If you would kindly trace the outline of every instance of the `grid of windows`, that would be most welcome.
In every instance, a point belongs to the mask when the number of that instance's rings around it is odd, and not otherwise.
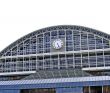
[[[83,93],[109,93],[110,89],[110,86],[88,86],[83,88]]]
[[[59,30],[48,31],[44,33],[38,34],[33,35],[35,36],[29,37],[27,38],[15,45],[10,49],[3,54],[0,60],[0,72],[8,72],[27,71],[53,69],[61,69],[74,68],[93,67],[97,67],[110,66],[110,49],[109,51],[110,45],[109,40],[105,38],[95,34],[88,32],[83,32],[85,31],[66,29]],[[53,48],[52,42],[57,39],[61,39],[64,43],[63,48],[63,50],[61,49],[57,51]],[[109,49],[107,51],[103,50],[105,49]],[[101,51],[99,50],[102,49]]]
[[[24,71],[29,71],[38,70],[59,69],[76,68],[94,67],[99,67],[110,66],[110,51],[99,51],[95,52],[90,52],[74,53],[60,54],[56,54],[37,56],[26,57],[14,58],[6,58],[1,60],[0,68],[0,72],[7,72]]]
[[[73,51],[88,50],[99,49],[110,48],[110,43],[109,43],[110,41],[104,38],[91,33],[84,32],[80,31],[64,30],[61,30],[57,31],[48,32],[38,35],[36,35],[27,39],[13,47],[13,48],[9,50],[5,53],[4,52],[4,56],[9,56],[24,55],[33,54],[44,53],[48,53],[53,52],[52,50],[53,46],[52,48],[52,42],[56,39],[62,39],[65,44],[64,47],[65,48],[64,51]]]

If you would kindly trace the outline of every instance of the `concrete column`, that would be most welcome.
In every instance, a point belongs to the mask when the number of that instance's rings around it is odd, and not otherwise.
[[[102,93],[103,93],[103,85],[102,87]]]
[[[89,93],[91,93],[91,87],[89,85]]]

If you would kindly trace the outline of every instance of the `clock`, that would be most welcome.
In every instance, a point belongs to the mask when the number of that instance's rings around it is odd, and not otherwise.
[[[63,46],[63,41],[61,39],[58,39],[54,40],[52,44],[54,49],[61,49]]]

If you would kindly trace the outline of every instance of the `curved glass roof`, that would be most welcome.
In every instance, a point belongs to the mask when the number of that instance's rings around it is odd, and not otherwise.
[[[26,78],[34,77],[37,78],[49,78],[54,77],[56,78],[65,77],[86,76],[87,73],[83,71],[79,70],[76,69],[82,69],[84,70],[86,68],[87,72],[90,67],[91,69],[99,67],[98,69],[102,70],[106,67],[110,68],[110,35],[104,33],[90,28],[80,26],[66,25],[59,25],[61,26],[56,26],[44,28],[33,32],[21,38],[10,45],[2,51],[1,50],[0,56],[1,54],[0,61],[0,73],[10,73],[15,72],[13,73],[26,71],[30,72],[31,71],[37,71],[37,73],[32,75]],[[59,39],[60,40],[61,48],[57,49],[54,47],[57,40],[57,43]],[[59,46],[58,42],[56,46]]]
[[[0,56],[0,72],[1,74],[5,74],[10,73],[10,74],[18,72],[23,74],[26,70],[28,72],[32,71],[35,71],[36,73],[26,77],[23,79],[43,79],[50,78],[75,77],[79,77],[95,75],[109,75],[110,71],[106,68],[110,68],[110,35],[104,33],[90,28],[80,26],[68,25],[61,25],[59,26],[54,26],[41,29],[33,32],[23,37],[11,44],[3,50],[1,51]],[[56,49],[54,44],[58,39],[62,45],[60,49]],[[86,72],[90,70],[90,68],[93,69],[98,70],[96,69],[101,70],[94,73],[94,71],[89,74],[89,71],[88,73]],[[104,72],[102,70],[108,70]],[[57,44],[59,47],[58,43]]]
[[[81,26],[71,25],[61,25],[57,26],[53,26],[41,29],[28,34],[29,35],[26,35],[19,39],[13,43],[11,44],[3,50],[1,51],[0,55],[1,55],[10,49],[17,44],[23,41],[27,38],[32,37],[37,34],[39,34],[50,31],[57,30],[64,30],[62,29],[67,30],[68,29],[81,31],[88,32],[92,33],[105,38],[108,39],[110,39],[110,35],[107,34],[94,29],[89,28]]]

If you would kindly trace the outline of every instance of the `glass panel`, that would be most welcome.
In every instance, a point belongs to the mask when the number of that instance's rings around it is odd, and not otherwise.
[[[102,40],[103,39],[97,36],[96,37],[96,49],[102,49],[103,47]]]
[[[103,89],[103,93],[110,93],[110,86],[104,86]]]
[[[87,38],[87,34],[82,32],[81,35],[81,49],[83,50],[87,50],[88,49]]]
[[[59,33],[59,38],[65,38],[65,31],[61,30],[57,32]]]
[[[89,67],[88,57],[88,53],[83,53],[82,56],[82,66],[85,67]]]
[[[104,66],[103,53],[104,52],[97,52],[97,66],[99,67],[100,66]]]
[[[110,42],[110,41],[105,39],[103,39],[103,47],[105,48],[109,48],[110,44],[109,46]]]
[[[90,67],[95,67],[96,65],[96,53],[92,52],[90,53],[89,54],[89,59]]]
[[[52,31],[51,34],[51,39],[57,39],[57,31]]]
[[[91,88],[90,86],[90,90],[91,92],[89,93],[102,93],[102,87],[100,86],[92,86]]]
[[[89,87],[84,87],[83,89],[83,93],[89,93]]]
[[[93,34],[88,34],[88,42],[89,46],[88,44],[89,48],[90,49],[95,49],[95,39]]]
[[[74,47],[74,51],[79,51],[80,49],[80,33],[77,31],[73,31],[73,41]]]
[[[76,54],[74,55],[75,67],[77,68],[81,67],[81,54]]]

